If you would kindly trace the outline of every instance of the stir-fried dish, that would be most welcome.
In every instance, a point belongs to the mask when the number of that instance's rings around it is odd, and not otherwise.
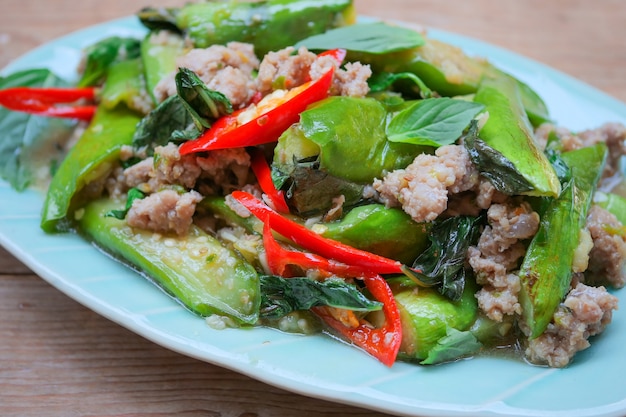
[[[78,80],[70,84],[43,68],[11,73],[0,79],[0,165],[3,178],[17,190],[45,186],[41,226],[46,233],[78,233],[142,274],[214,328],[265,326],[296,333],[326,332],[358,347],[390,367],[397,359],[432,365],[506,348],[534,364],[563,367],[609,324],[619,302],[611,292],[626,283],[626,126],[614,122],[575,133],[552,122],[539,92],[489,63],[415,30],[383,22],[357,22],[351,0],[298,1],[272,0],[261,2],[201,2],[170,9],[145,8],[137,14],[147,30],[144,39],[109,36],[84,49]]]

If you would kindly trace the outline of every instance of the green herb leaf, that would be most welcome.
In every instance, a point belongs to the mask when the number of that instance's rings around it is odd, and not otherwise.
[[[134,201],[139,200],[145,198],[145,194],[137,188],[131,188],[127,194],[127,199],[125,207],[123,210],[111,210],[105,213],[105,217],[113,217],[119,220],[124,220]]]
[[[104,39],[86,48],[85,53],[86,61],[84,73],[78,83],[78,87],[82,87],[96,85],[102,82],[111,64],[122,60],[138,58],[140,55],[140,41],[133,38],[124,38],[117,36],[113,36]]]
[[[134,134],[132,143],[133,147],[137,149],[145,147],[148,155],[152,155],[156,146],[163,146],[171,141],[180,143],[181,139],[189,139],[199,134],[194,124],[194,120],[180,96],[174,95],[162,102],[157,108],[153,110],[140,121]]]
[[[430,98],[432,95],[432,91],[418,76],[413,73],[407,72],[396,73],[380,72],[375,74],[367,81],[370,88],[370,92],[375,93],[387,90],[393,86],[397,82],[402,82],[407,83],[417,90],[421,98]]]
[[[317,281],[304,277],[299,277],[286,279],[281,277],[270,275],[260,276],[261,288],[261,317],[272,318],[278,318],[297,310],[308,310],[316,306],[328,306],[347,309],[355,311],[375,311],[382,309],[382,303],[370,300],[358,290],[356,286],[341,279],[328,279],[324,281]]]
[[[462,331],[452,328],[447,328],[447,335],[438,340],[436,344],[428,353],[427,358],[420,362],[420,364],[429,365],[451,361],[474,353],[481,349],[482,345],[478,339],[469,331]]]
[[[508,195],[522,194],[534,189],[533,185],[519,172],[513,163],[502,154],[477,137],[477,124],[473,123],[468,133],[465,138],[464,143],[472,161],[482,175],[489,179],[492,184],[498,191]]]
[[[474,118],[484,107],[483,105],[462,100],[447,98],[432,98],[419,101],[395,115],[388,124],[386,131],[389,141],[396,142],[433,146],[437,147],[454,143],[460,136]]]
[[[455,301],[461,298],[465,283],[465,271],[464,264],[468,248],[476,242],[479,236],[479,227],[482,222],[480,217],[476,218],[465,216],[457,216],[440,221],[436,221],[429,234],[430,246],[413,262],[413,271],[407,270],[407,272],[415,277],[423,284],[436,287],[441,294]]]
[[[419,33],[410,29],[381,22],[356,24],[330,30],[322,34],[309,37],[309,38],[302,40],[295,45],[296,49],[302,46],[312,50],[322,50],[340,48],[356,52],[362,52],[374,54],[382,54],[410,49],[421,46],[425,43],[423,36]]]
[[[272,171],[275,184],[280,184],[282,189],[286,190],[287,201],[295,212],[303,216],[308,216],[327,212],[333,206],[333,199],[341,195],[345,197],[344,207],[353,206],[362,200],[364,186],[332,175],[325,171],[319,169],[319,162],[316,160],[312,162],[302,161],[296,162],[292,165],[273,166]]]
[[[0,141],[0,177],[9,182],[14,189],[21,191],[41,180],[43,186],[48,178],[40,178],[36,173],[38,169],[46,164],[57,165],[65,156],[64,144],[70,136],[77,122],[71,120],[37,116],[22,112],[16,112],[0,107],[0,131],[4,137]],[[67,83],[46,69],[33,69],[14,73],[0,79],[0,89],[22,86],[29,87],[56,87],[67,86]]]
[[[177,92],[182,99],[185,106],[194,119],[198,128],[209,128],[215,120],[224,115],[230,114],[234,111],[230,100],[222,93],[207,88],[203,81],[192,71],[186,68],[180,68],[175,77]]]

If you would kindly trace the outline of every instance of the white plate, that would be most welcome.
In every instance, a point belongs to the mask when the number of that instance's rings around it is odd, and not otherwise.
[[[400,415],[441,416],[622,416],[626,414],[626,363],[623,352],[626,341],[626,311],[616,311],[613,323],[604,334],[594,339],[591,348],[577,355],[572,366],[559,370],[531,366],[519,361],[483,357],[440,366],[422,367],[399,362],[390,369],[358,350],[323,336],[294,336],[267,329],[216,331],[188,312],[146,280],[105,256],[89,244],[72,234],[47,236],[38,228],[42,196],[34,191],[17,193],[0,180],[0,244],[58,289],[96,312],[161,345],[186,355],[228,368],[284,389],[311,396]],[[500,67],[514,74],[540,92],[546,100],[552,115],[559,123],[575,130],[593,127],[607,121],[626,122],[626,106],[580,82],[540,64],[490,45],[460,36],[433,30],[431,36],[461,46],[469,53],[487,57]],[[20,69],[47,66],[60,75],[72,79],[81,48],[101,38],[114,34],[141,36],[145,32],[134,18],[126,18],[76,32],[34,50],[5,68],[4,74]],[[618,293],[623,303],[626,295]]]

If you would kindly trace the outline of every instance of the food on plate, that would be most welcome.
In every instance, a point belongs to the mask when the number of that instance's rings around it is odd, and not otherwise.
[[[415,30],[384,22],[357,22],[352,2],[344,0],[195,3],[172,9],[142,9],[137,15],[147,29],[143,39],[109,36],[84,49],[76,80],[68,83],[45,69],[29,69],[0,78],[1,174],[17,190],[38,186],[45,190],[40,227],[47,233],[78,233],[150,279],[214,328],[267,326],[294,333],[327,332],[364,350],[389,367],[399,359],[426,365],[448,362],[505,347],[536,364],[563,368],[609,324],[619,301],[612,293],[626,283],[625,178],[626,126],[615,122],[576,133],[553,123],[540,93],[492,64]]]

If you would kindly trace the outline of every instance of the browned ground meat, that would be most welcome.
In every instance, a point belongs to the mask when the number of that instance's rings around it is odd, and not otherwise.
[[[373,186],[380,194],[380,200],[390,207],[399,206],[417,222],[432,221],[447,209],[448,193],[458,193],[466,191],[474,187],[478,182],[478,173],[471,162],[469,155],[465,147],[456,145],[447,145],[437,149],[435,155],[420,154],[406,169],[396,170],[388,174],[381,180],[375,180]]]
[[[289,47],[282,50],[268,53],[261,62],[257,79],[257,88],[261,93],[266,94],[277,88],[292,88],[300,85],[311,79],[318,79],[331,68],[335,68],[335,72],[331,91],[331,95],[340,95],[356,97],[364,97],[369,91],[367,80],[372,74],[370,67],[359,62],[346,64],[344,69],[340,69],[336,60],[330,56],[317,56],[302,46],[294,55],[295,48]]]
[[[622,155],[626,155],[626,126],[620,123],[607,123],[597,128],[586,130],[576,134],[562,127],[556,127],[550,124],[545,124],[539,127],[535,133],[535,137],[539,143],[545,145],[551,132],[554,132],[561,142],[565,150],[573,150],[603,142],[606,143],[609,149],[609,154],[603,177],[603,181],[607,181],[616,174],[619,174],[619,160]]]
[[[247,152],[242,148],[212,151],[205,156],[187,155],[181,156],[176,145],[170,144],[155,148],[155,157],[149,157],[109,178],[107,187],[118,193],[134,187],[150,195],[144,199],[135,201],[127,216],[127,222],[131,226],[158,232],[172,232],[183,235],[191,223],[197,202],[204,196],[219,193],[228,193],[237,188],[242,188],[248,180],[250,168],[250,158]],[[197,188],[201,193],[193,191],[181,195],[172,189],[176,187],[187,189]]]
[[[369,91],[369,87],[367,80],[371,77],[372,73],[371,69],[368,65],[364,65],[359,62],[349,63],[345,64],[345,69],[338,68],[335,59],[329,56],[324,56],[318,58],[313,64],[310,71],[310,75],[312,79],[316,79],[322,76],[331,66],[335,66],[335,72],[333,82],[331,89],[331,95],[338,95],[356,97],[364,97]]]
[[[292,88],[306,82],[309,78],[309,72],[311,65],[316,59],[315,54],[302,47],[294,54],[295,48],[289,47],[284,49],[266,54],[259,67],[258,76],[256,81],[258,90],[264,95],[269,93],[277,87],[281,88]]]
[[[197,203],[202,200],[202,196],[196,191],[180,194],[176,191],[172,190],[164,190],[153,194],[143,199],[134,201],[126,217],[126,221],[129,226],[164,233],[174,233],[178,235],[182,235],[186,234],[193,220],[193,216]]]
[[[254,55],[253,45],[239,42],[231,42],[226,45],[213,45],[205,49],[193,49],[176,60],[177,67],[187,68],[196,73],[209,88],[221,92],[227,96],[236,109],[247,104],[256,91],[256,87],[253,77],[253,71],[258,68],[259,64],[258,58]],[[174,78],[175,73],[172,73],[159,82],[155,89],[155,96],[159,102],[176,93]]]
[[[594,144],[603,142],[608,145],[611,159],[616,159],[621,155],[626,154],[626,126],[620,123],[606,123],[598,128],[583,131],[579,133],[583,146],[590,146]],[[610,165],[615,166],[612,162]]]
[[[135,187],[140,189],[145,193],[152,193],[167,185],[179,185],[186,188],[193,188],[202,171],[196,162],[196,157],[193,155],[180,156],[177,145],[171,143],[167,145],[155,148],[155,157],[149,157],[134,165],[124,170],[125,182],[128,187]]]
[[[477,282],[483,287],[476,295],[480,307],[490,319],[501,321],[505,315],[521,314],[521,307],[518,301],[518,295],[520,288],[519,276],[510,272],[518,267],[518,262],[525,252],[525,246],[519,241],[532,237],[538,230],[540,218],[538,214],[531,209],[528,203],[510,204],[495,204],[490,207],[487,213],[489,226],[486,226],[476,247],[470,247],[468,251],[468,262],[476,274]]]
[[[172,185],[181,186],[188,189],[196,187],[200,181],[203,194],[215,194],[219,192],[227,193],[244,185],[248,179],[250,163],[250,157],[244,148],[236,148],[212,151],[205,156],[187,155],[181,156],[176,145],[170,144],[155,148],[155,157],[147,158],[123,171],[123,180],[127,188],[137,187],[145,193],[151,193]]]
[[[443,215],[449,217],[464,215],[476,217],[484,210],[488,209],[492,204],[499,203],[503,203],[510,197],[496,190],[492,183],[484,177],[480,176],[477,183],[470,191],[457,194],[453,194],[449,195],[447,208]]]
[[[196,164],[202,169],[201,178],[203,182],[200,191],[204,194],[214,194],[218,193],[227,194],[231,192],[235,189],[239,189],[248,182],[248,178],[250,171],[250,157],[244,148],[234,148],[230,149],[217,150],[208,153],[206,157],[196,157]]]
[[[590,346],[588,337],[601,333],[611,320],[613,310],[617,309],[618,302],[617,298],[607,292],[604,287],[591,287],[580,283],[570,291],[562,305],[557,309],[552,322],[544,333],[538,337],[529,341],[525,353],[531,362],[539,364],[546,364],[552,367],[565,367],[577,352]]]
[[[615,216],[604,209],[594,205],[590,211],[587,220],[587,227],[593,240],[593,247],[589,255],[589,265],[585,275],[585,282],[590,284],[599,285],[608,285],[619,288],[623,287],[626,282],[626,243],[623,236],[620,232],[623,226]]]

